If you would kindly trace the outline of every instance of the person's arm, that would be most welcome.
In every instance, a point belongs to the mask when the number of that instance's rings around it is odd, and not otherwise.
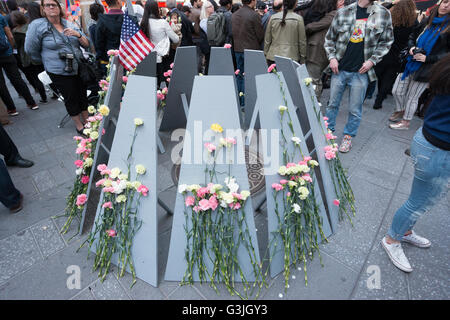
[[[443,44],[446,49],[447,50],[443,50],[439,53],[435,54],[431,54],[431,53],[427,56],[425,56],[425,61],[423,61],[424,63],[429,64],[433,64],[437,62],[446,56],[450,51],[450,37],[448,36],[448,32],[447,34],[441,35],[441,40],[447,42]]]
[[[328,30],[325,37],[324,48],[326,52],[328,59],[329,60],[336,59],[336,42],[338,34],[337,30],[338,24],[338,15],[336,15],[333,19],[329,29]]]
[[[8,26],[5,26],[4,29],[5,34],[7,37],[10,43],[12,48],[16,47],[15,46],[14,38],[10,29]]]
[[[63,31],[66,36],[72,36],[78,38],[79,43],[85,48],[88,48],[89,46],[89,42],[88,38],[84,35],[82,31],[76,28],[72,29],[74,28],[67,27],[69,28],[65,28],[64,31]]]
[[[298,24],[298,31],[299,37],[298,41],[299,45],[299,53],[300,59],[299,63],[304,64],[306,60],[307,40],[305,30],[304,21],[303,23],[303,19],[300,15],[300,20]]]
[[[270,19],[269,22],[266,28],[265,36],[264,41],[264,53],[266,57],[271,46],[272,38],[271,32],[272,26]]]
[[[32,61],[38,62],[42,62],[41,52],[42,50],[42,33],[38,33],[37,31],[38,23],[34,23],[32,22],[28,27],[26,35],[25,40],[24,48],[26,53],[31,57]]]
[[[170,26],[168,22],[164,20],[164,26],[165,32],[166,34],[173,43],[177,43],[179,42],[179,38],[178,36]]]
[[[318,21],[309,23],[305,28],[305,31],[307,35],[309,35],[325,29],[329,28],[333,20],[334,16],[333,14],[327,13],[323,18]]]
[[[372,55],[368,60],[374,65],[381,61],[381,60],[389,51],[394,41],[392,22],[390,15],[390,12],[386,10],[386,13],[388,16],[386,20],[386,24],[384,29],[382,33],[379,38],[376,48]]]
[[[257,14],[254,19],[254,27],[256,38],[258,42],[261,45],[263,43],[264,39],[264,30],[261,21],[261,17]]]
[[[108,58],[106,54],[106,43],[105,30],[104,30],[102,21],[97,22],[97,26],[95,34],[95,41],[98,49],[96,53],[97,59],[98,60],[108,61]]]

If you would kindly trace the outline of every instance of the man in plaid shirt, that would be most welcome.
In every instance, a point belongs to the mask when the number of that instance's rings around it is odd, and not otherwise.
[[[394,40],[392,23],[390,13],[387,9],[371,0],[360,0],[339,10],[332,23],[326,35],[324,46],[330,63],[330,67],[333,72],[330,89],[330,98],[326,114],[329,119],[329,129],[334,131],[336,119],[343,94],[347,86],[350,87],[348,120],[344,132],[344,137],[339,149],[342,152],[348,152],[351,147],[351,140],[356,134],[360,124],[364,99],[368,83],[377,80],[373,66],[381,61],[382,57],[387,54]]]

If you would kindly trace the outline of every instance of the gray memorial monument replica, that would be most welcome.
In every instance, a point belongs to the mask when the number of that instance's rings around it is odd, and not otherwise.
[[[157,238],[158,234],[157,221],[157,170],[156,97],[156,78],[130,75],[123,99],[123,107],[120,113],[108,163],[109,168],[120,167],[124,172],[127,165],[126,161],[132,141],[135,128],[134,118],[141,118],[145,124],[139,127],[132,155],[132,177],[134,177],[134,166],[141,163],[146,169],[146,173],[139,177],[140,182],[149,188],[148,196],[141,198],[138,217],[142,221],[142,225],[134,237],[131,251],[137,278],[142,280],[154,286],[158,286],[158,251]],[[97,209],[96,224],[103,213],[102,205],[103,201],[103,191]],[[117,264],[117,253],[112,259],[113,264]],[[96,241],[90,249],[95,252]]]
[[[179,185],[186,184],[194,184],[205,185],[205,169],[208,159],[208,153],[204,146],[204,142],[212,142],[218,146],[219,142],[210,128],[212,124],[217,123],[223,127],[223,133],[230,132],[225,136],[235,138],[238,143],[232,147],[231,155],[227,158],[228,152],[226,148],[218,148],[217,161],[215,168],[217,175],[217,183],[224,185],[224,179],[228,176],[229,170],[235,179],[241,190],[249,190],[249,186],[244,155],[244,147],[238,113],[237,102],[235,96],[234,76],[196,76],[195,80],[190,105],[182,158]],[[189,213],[186,227],[185,206],[183,194],[177,193],[173,221],[168,259],[166,268],[165,281],[182,281],[188,266],[185,256],[187,242],[185,227],[189,229],[193,223]],[[256,258],[258,265],[260,260],[253,213],[252,203],[249,198],[242,209],[245,213],[245,218],[249,231],[251,244],[256,254]],[[247,250],[242,244],[238,250],[238,260],[247,281],[254,281],[255,277]],[[205,262],[210,273],[212,270],[212,263],[205,253]],[[194,267],[193,274],[194,281],[199,281],[198,269]],[[240,275],[236,274],[235,281],[240,281]],[[232,159],[231,165],[227,159]]]

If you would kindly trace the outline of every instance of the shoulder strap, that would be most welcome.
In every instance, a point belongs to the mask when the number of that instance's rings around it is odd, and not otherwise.
[[[72,52],[74,56],[74,57],[79,64],[80,62],[80,61],[76,54],[74,49],[72,45],[68,39],[68,38],[63,36],[60,32],[58,32],[52,23],[51,23],[47,20],[50,25],[52,29],[52,32],[53,34],[55,30],[56,32],[56,33],[64,43],[64,44],[68,45],[68,46]]]

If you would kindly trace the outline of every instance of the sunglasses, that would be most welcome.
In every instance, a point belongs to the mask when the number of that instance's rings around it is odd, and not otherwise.
[[[42,5],[46,8],[56,8],[59,6],[56,4],[47,4],[49,3]]]

